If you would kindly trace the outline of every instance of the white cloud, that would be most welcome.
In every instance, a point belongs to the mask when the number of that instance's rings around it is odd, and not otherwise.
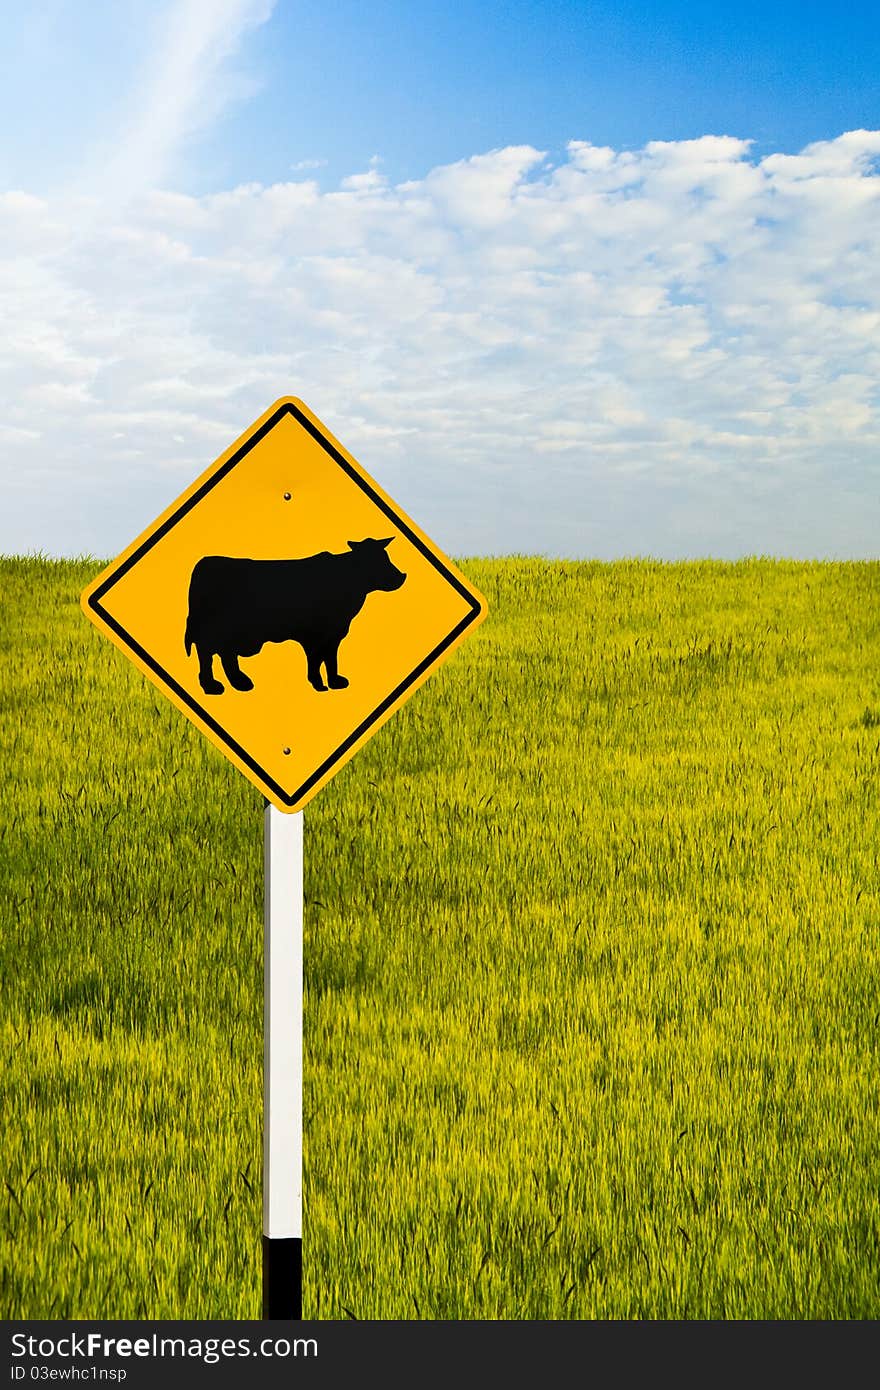
[[[77,182],[120,202],[139,189],[155,187],[167,178],[186,139],[211,125],[229,101],[252,94],[253,79],[229,70],[228,63],[249,31],[268,21],[276,0],[177,0],[154,7],[145,40],[145,64],[134,84],[132,101],[119,129],[112,130],[104,146],[94,151],[86,168],[77,171]]]
[[[573,141],[560,162],[529,146],[492,151],[393,186],[374,160],[327,193],[309,179],[267,187],[248,185],[199,199],[160,191],[143,193],[123,207],[92,197],[43,200],[13,192],[0,196],[0,286],[7,329],[0,352],[5,513],[0,549],[111,553],[121,547],[278,394],[299,393],[439,542],[457,552],[525,550],[569,554],[876,554],[880,512],[880,345],[880,176],[880,133],[861,131],[790,154],[756,159],[748,141],[714,136],[620,152]],[[255,21],[269,6],[225,0],[213,45],[190,44],[193,72],[227,50],[235,25]],[[188,118],[184,102],[162,127],[136,126],[157,170]]]

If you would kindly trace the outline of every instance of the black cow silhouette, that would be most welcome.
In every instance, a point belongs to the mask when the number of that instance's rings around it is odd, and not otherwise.
[[[407,576],[393,565],[386,551],[392,538],[348,541],[349,550],[339,554],[326,552],[299,559],[259,559],[206,556],[196,563],[190,580],[188,616],[184,640],[187,657],[195,644],[199,662],[199,682],[205,695],[223,694],[224,687],[213,675],[213,657],[218,654],[230,686],[241,692],[253,690],[253,682],[240,668],[238,659],[255,655],[266,642],[296,641],[306,653],[308,680],[315,690],[344,689],[350,682],[338,672],[338,649],[371,591],[397,591]],[[327,685],[322,681],[321,666],[326,669]]]

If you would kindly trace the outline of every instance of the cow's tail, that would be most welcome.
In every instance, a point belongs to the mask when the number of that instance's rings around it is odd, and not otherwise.
[[[195,641],[195,633],[194,612],[198,611],[198,604],[196,584],[197,574],[200,568],[200,563],[197,563],[190,578],[188,597],[187,619],[184,636],[184,644],[187,657],[189,657]]]

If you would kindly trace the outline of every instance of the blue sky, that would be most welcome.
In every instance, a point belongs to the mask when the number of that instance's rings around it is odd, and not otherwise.
[[[760,149],[796,149],[814,140],[872,123],[877,111],[880,25],[868,5],[741,3],[599,4],[516,0],[512,3],[374,3],[366,6],[347,0],[315,9],[306,26],[296,5],[283,6],[255,42],[268,85],[253,101],[250,120],[228,144],[217,138],[205,152],[215,171],[236,177],[249,165],[266,182],[285,175],[278,155],[291,150],[293,159],[326,158],[331,175],[341,175],[378,152],[391,178],[418,178],[429,168],[493,147],[525,143],[560,151],[571,138],[626,148],[654,140],[690,139],[708,133],[752,138]]]
[[[875,555],[878,530],[878,211],[880,27],[872,7],[778,4],[370,3],[298,4],[268,0],[45,0],[0,17],[6,71],[0,89],[0,270],[11,336],[0,362],[5,510],[0,549],[108,554],[120,548],[278,394],[300,393],[428,530],[452,552],[531,550],[551,554]]]
[[[245,29],[215,87],[230,105],[178,149],[172,185],[199,194],[243,182],[285,180],[302,161],[323,161],[317,176],[327,186],[379,156],[393,181],[421,177],[427,170],[498,146],[524,144],[560,151],[571,138],[622,148],[720,133],[751,139],[758,151],[793,150],[851,129],[874,127],[880,98],[880,27],[875,6],[867,4],[766,3],[558,3],[542,0],[448,4],[446,0],[331,0],[318,6],[280,0],[265,22]],[[129,0],[83,4],[36,2],[3,19],[8,67],[1,96],[4,129],[17,131],[0,152],[5,183],[39,192],[60,184],[126,103],[151,38],[150,12],[163,9]]]

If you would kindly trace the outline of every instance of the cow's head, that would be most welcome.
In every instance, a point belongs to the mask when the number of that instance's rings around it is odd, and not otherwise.
[[[369,538],[358,541],[348,541],[349,548],[357,557],[358,567],[367,583],[370,590],[394,591],[400,588],[406,579],[406,574],[396,568],[387,554],[387,547],[394,538],[390,537],[382,540]]]

